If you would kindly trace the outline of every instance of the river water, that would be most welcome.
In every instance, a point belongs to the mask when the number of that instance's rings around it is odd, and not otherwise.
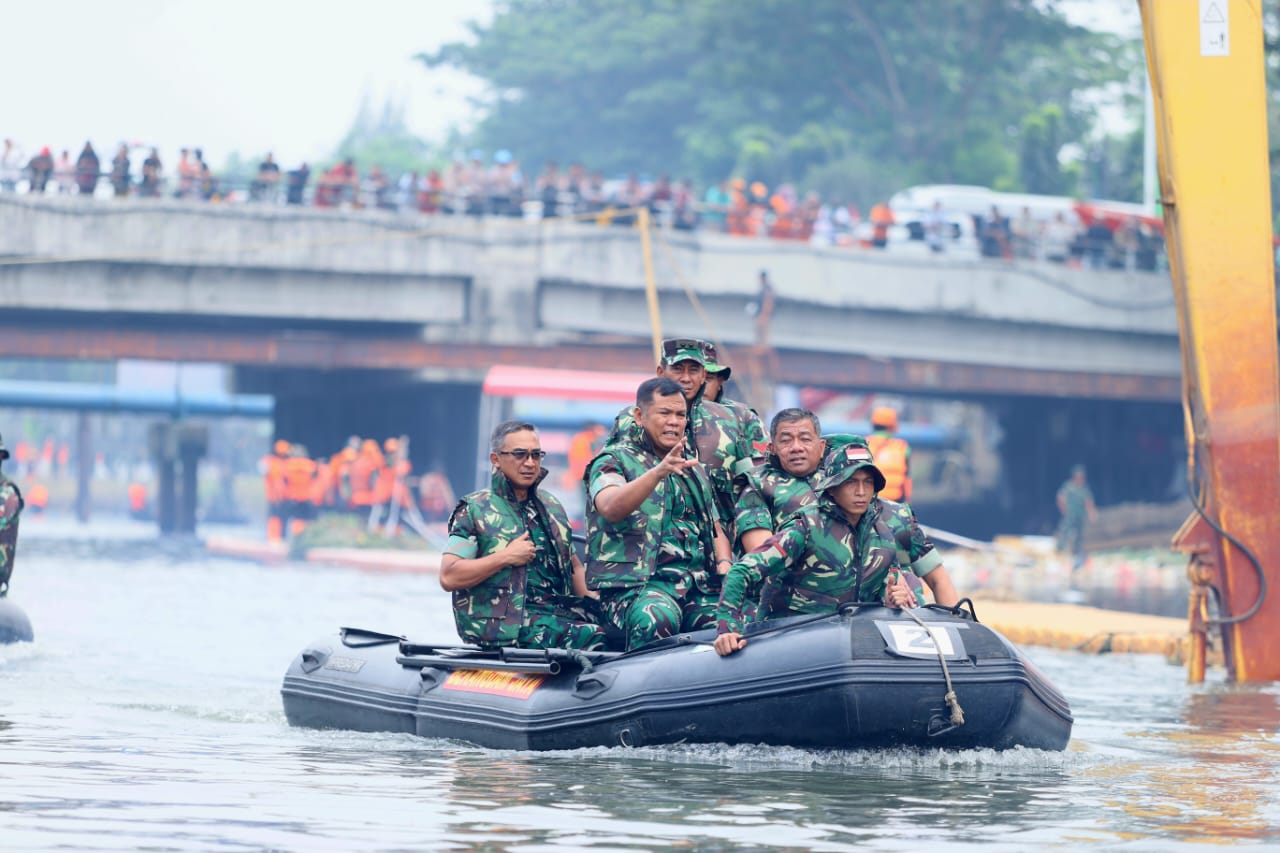
[[[436,641],[454,637],[446,597],[433,577],[373,574],[311,566],[268,568],[206,557],[196,543],[130,538],[147,531],[122,525],[62,529],[43,519],[24,526],[11,598],[32,617],[37,642],[0,647],[0,850],[462,850],[501,851],[1030,849],[1203,850],[1205,842],[1280,847],[1280,688],[1224,684],[1218,672],[1203,686],[1187,686],[1184,670],[1148,656],[1094,656],[1032,648],[1027,655],[1067,694],[1077,720],[1072,742],[1066,752],[811,751],[779,748],[698,746],[536,753],[495,751],[411,737],[293,729],[284,720],[278,691],[284,671],[301,647],[341,625],[359,625]]]

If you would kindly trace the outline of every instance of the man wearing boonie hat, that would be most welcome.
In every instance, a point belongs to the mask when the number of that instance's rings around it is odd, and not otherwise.
[[[762,459],[768,452],[768,438],[765,433],[762,421],[756,411],[744,403],[724,397],[724,387],[731,377],[731,367],[719,361],[717,349],[713,343],[705,342],[704,353],[706,357],[706,387],[703,394],[704,399],[720,404],[734,413],[737,417],[739,428],[751,445],[755,457]]]
[[[24,506],[22,496],[16,485],[4,473],[0,471],[0,598],[5,597],[12,572],[17,539],[19,517]],[[0,462],[10,457],[0,436]]]
[[[914,607],[925,603],[919,578],[924,578],[939,605],[954,606],[959,598],[939,556],[907,505],[880,500],[875,494],[885,483],[863,438],[854,436],[828,437],[829,450],[814,490],[819,496],[816,504],[791,518],[758,548],[734,562],[726,576],[717,613],[718,636],[714,646],[720,655],[728,655],[745,647],[742,609],[747,588],[767,578],[781,582],[781,591],[767,618],[836,612],[844,603],[880,601],[891,607]]]

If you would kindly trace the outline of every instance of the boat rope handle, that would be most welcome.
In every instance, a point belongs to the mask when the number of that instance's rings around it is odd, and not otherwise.
[[[964,724],[964,715],[953,687],[944,654],[931,628],[908,608],[902,611],[924,629],[932,641],[940,663],[946,684],[947,691],[944,698],[946,703],[950,710],[950,720],[953,725],[958,726]]]

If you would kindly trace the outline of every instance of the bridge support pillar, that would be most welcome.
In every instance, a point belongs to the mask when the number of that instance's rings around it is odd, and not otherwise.
[[[198,500],[198,461],[205,454],[208,443],[208,430],[204,425],[175,422],[164,422],[151,425],[149,436],[150,449],[156,467],[158,483],[156,515],[160,533],[194,533]]]

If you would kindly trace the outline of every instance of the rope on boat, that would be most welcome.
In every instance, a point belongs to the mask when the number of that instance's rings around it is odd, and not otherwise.
[[[914,621],[926,631],[934,645],[943,673],[947,689],[944,699],[950,710],[950,721],[954,726],[964,725],[964,715],[953,687],[948,667],[942,649],[929,625],[922,620],[908,607],[902,610]]]

